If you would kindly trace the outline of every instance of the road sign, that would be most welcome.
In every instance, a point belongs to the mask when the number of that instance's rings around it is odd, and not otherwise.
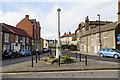
[[[117,38],[120,42],[120,34],[118,34]]]

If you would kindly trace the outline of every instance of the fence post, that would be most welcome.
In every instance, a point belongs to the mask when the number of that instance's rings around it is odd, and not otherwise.
[[[60,54],[59,56],[59,67],[60,65]]]
[[[33,56],[32,58],[32,68],[33,66]]]
[[[37,62],[37,53],[36,55],[36,64]]]
[[[85,58],[86,59],[85,63],[87,67],[87,54]]]
[[[76,53],[76,61],[77,59],[77,51]]]

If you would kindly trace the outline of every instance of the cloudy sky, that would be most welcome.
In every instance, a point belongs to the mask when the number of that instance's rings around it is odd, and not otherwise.
[[[97,14],[99,13],[101,16],[101,20],[106,21],[117,21],[117,10],[118,6],[117,2],[119,1],[115,0],[30,0],[3,0],[1,1],[0,2],[0,22],[2,22],[6,23],[10,25],[16,26],[17,22],[18,23],[25,17],[25,15],[29,15],[30,19],[35,19],[40,22],[41,28],[41,36],[46,39],[57,39],[57,30],[58,32],[57,23],[57,9],[60,8],[61,8],[61,35],[65,33],[71,31],[73,34],[77,28],[79,23],[82,22],[84,22],[86,16],[89,16],[89,19],[92,20],[98,20]]]

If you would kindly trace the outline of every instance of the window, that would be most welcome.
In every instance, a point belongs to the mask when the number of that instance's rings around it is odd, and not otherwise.
[[[18,40],[18,35],[16,35],[15,37],[15,41],[17,44]]]
[[[91,39],[92,41],[94,36],[92,35],[91,35]]]
[[[27,43],[29,43],[29,38],[27,38]]]
[[[96,39],[99,39],[99,33],[96,34]]]
[[[104,32],[104,38],[107,38],[107,32]]]
[[[5,33],[5,42],[9,42],[9,34]]]
[[[25,43],[25,37],[23,37],[23,43]]]

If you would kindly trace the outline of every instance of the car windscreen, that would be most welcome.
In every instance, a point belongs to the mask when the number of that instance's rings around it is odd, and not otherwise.
[[[111,49],[116,52],[120,52],[120,51],[116,49]]]

